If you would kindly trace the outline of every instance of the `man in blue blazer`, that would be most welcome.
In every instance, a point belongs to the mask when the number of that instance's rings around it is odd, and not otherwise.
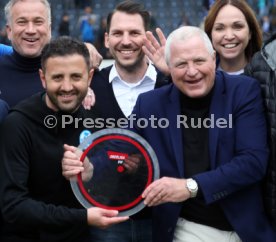
[[[160,166],[160,173],[162,178],[152,183],[143,193],[144,201],[148,206],[153,206],[153,232],[154,242],[212,242],[216,241],[247,242],[268,242],[276,241],[276,236],[264,213],[261,191],[261,182],[266,172],[268,152],[266,141],[266,128],[262,100],[258,83],[255,79],[243,76],[231,76],[221,72],[216,72],[215,53],[211,43],[206,34],[200,28],[185,26],[174,31],[167,40],[165,50],[165,58],[171,72],[173,84],[140,95],[132,114],[135,119],[151,120],[155,119],[155,128],[150,121],[147,127],[138,128],[138,121],[133,129],[149,142],[157,154]],[[232,46],[229,50],[230,55],[233,50]],[[162,118],[163,122],[156,122]]]

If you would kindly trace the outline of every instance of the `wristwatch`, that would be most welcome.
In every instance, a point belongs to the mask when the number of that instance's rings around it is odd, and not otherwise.
[[[196,197],[198,191],[198,187],[197,183],[194,179],[190,178],[188,180],[187,178],[186,185],[186,186],[190,193],[191,197],[192,198]]]

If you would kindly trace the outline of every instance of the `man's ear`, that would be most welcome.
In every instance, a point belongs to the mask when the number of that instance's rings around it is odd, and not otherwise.
[[[12,37],[11,31],[12,33],[11,28],[7,23],[6,25],[6,31],[8,39],[11,41],[11,35]]]
[[[42,85],[44,88],[45,90],[46,88],[46,82],[45,75],[42,69],[39,69],[39,73]]]
[[[92,69],[94,68],[90,69],[88,79],[88,86],[90,86],[94,73],[94,69]]]
[[[105,37],[104,35],[105,39],[105,47],[108,48],[109,48],[109,36],[107,32],[105,32]]]

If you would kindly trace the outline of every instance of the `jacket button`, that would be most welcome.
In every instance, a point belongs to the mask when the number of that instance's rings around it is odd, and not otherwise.
[[[168,229],[168,233],[171,233],[172,231],[172,227],[169,227]]]

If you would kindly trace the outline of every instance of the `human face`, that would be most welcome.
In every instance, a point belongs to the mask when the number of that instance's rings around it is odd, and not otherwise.
[[[215,20],[213,28],[211,33],[212,37],[212,41],[214,48],[220,56],[220,61],[231,61],[235,60],[239,63],[242,58],[246,60],[245,55],[245,50],[251,37],[251,34],[245,17],[243,13],[237,8],[231,5],[225,5],[219,12]]]
[[[50,40],[51,36],[51,29],[47,12],[47,9],[45,5],[39,1],[35,0],[28,0],[24,1],[18,1],[11,9],[11,16],[10,21],[7,25],[7,31],[8,37],[11,41],[12,45],[17,52],[22,56],[32,58],[37,57],[40,55],[43,48]]]
[[[46,61],[45,66],[45,73],[40,69],[40,78],[41,78],[43,87],[46,89],[46,102],[47,106],[55,111],[59,111],[58,110],[70,113],[74,112],[81,104],[83,100],[87,93],[88,87],[90,84],[91,79],[93,75],[93,70],[89,71],[86,63],[84,59],[81,55],[75,54],[74,55],[51,57]]]
[[[117,11],[113,14],[112,19],[110,25],[110,32],[105,34],[105,44],[107,48],[109,48],[110,52],[115,60],[116,64],[119,68],[133,69],[134,68],[140,67],[145,56],[142,50],[143,40],[144,35],[145,37],[145,29],[142,17],[138,14],[129,14],[122,12]]]
[[[171,52],[169,60],[170,64],[170,69],[173,82],[178,89],[183,93],[189,97],[194,98],[198,98],[206,96],[210,91],[214,85],[216,62],[215,58],[215,54],[211,55],[208,51],[202,39],[197,36],[191,38],[184,41],[175,40],[171,46]]]

